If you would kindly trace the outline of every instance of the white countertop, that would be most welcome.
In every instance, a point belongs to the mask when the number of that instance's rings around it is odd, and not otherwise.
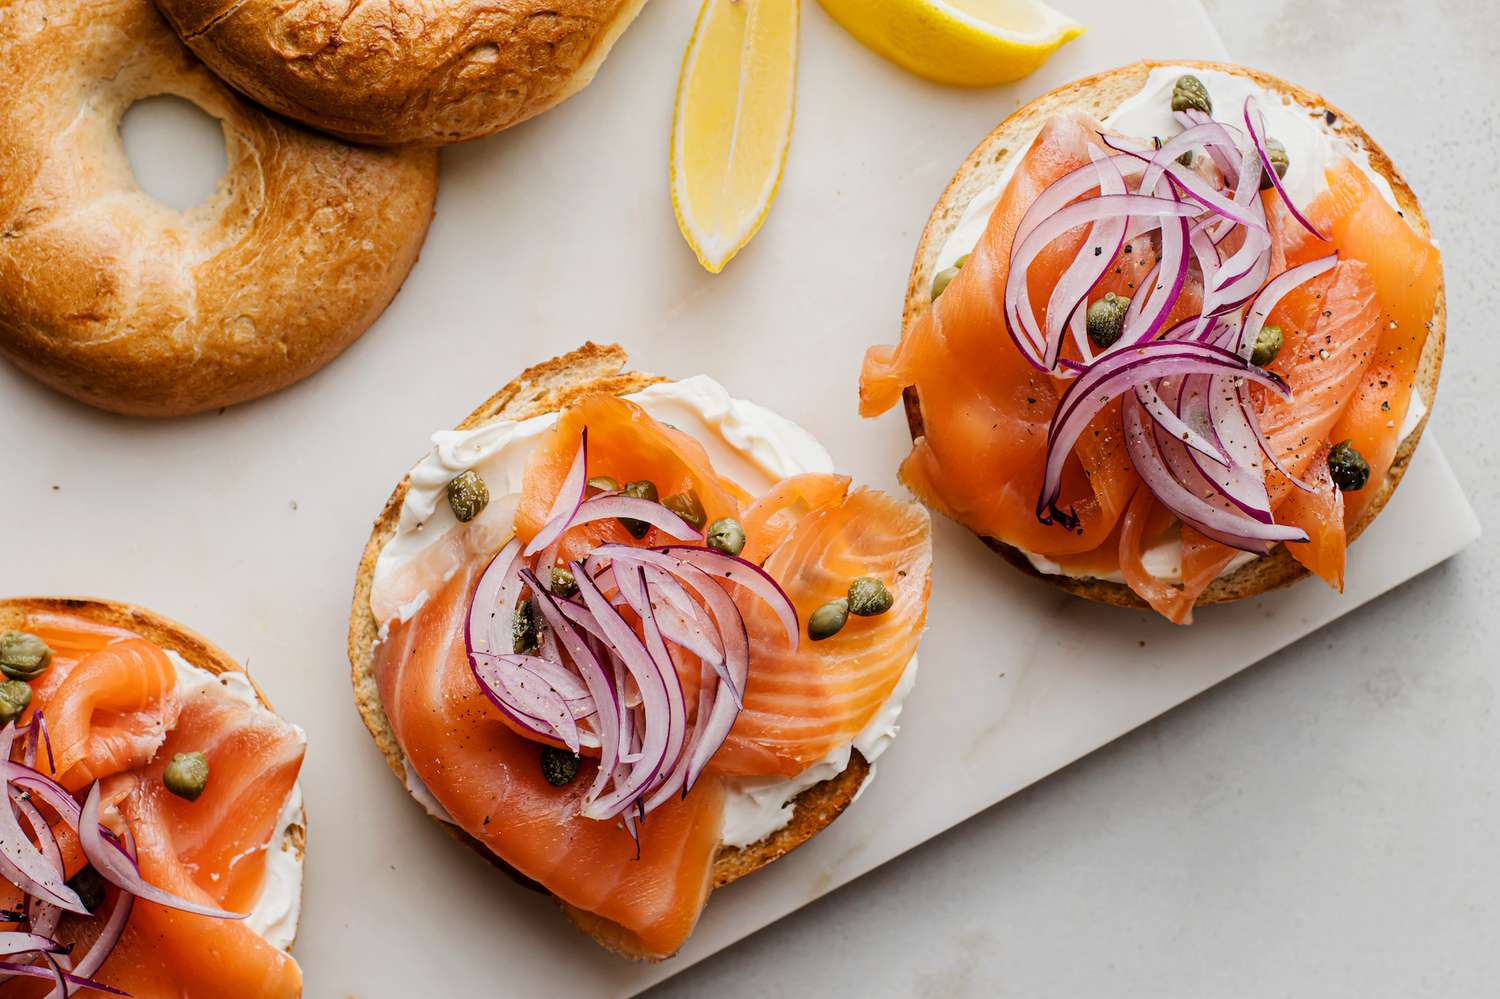
[[[1494,649],[1500,648],[1500,542],[1492,532],[1464,553],[1112,745],[670,981],[651,994],[659,997],[817,995],[968,997],[1476,996],[1493,993],[1500,969],[1493,931],[1500,917],[1500,731]],[[1450,312],[1444,376],[1431,424],[1484,524],[1493,529],[1500,515],[1500,463],[1493,443],[1472,447],[1472,428],[1495,426],[1500,369],[1489,330],[1500,311],[1500,271],[1476,248],[1494,244],[1500,221],[1490,175],[1500,148],[1495,118],[1500,102],[1500,46],[1490,0],[1415,5],[1399,0],[1204,0],[1233,57],[1317,89],[1359,119],[1393,155],[1418,193],[1442,242]]]

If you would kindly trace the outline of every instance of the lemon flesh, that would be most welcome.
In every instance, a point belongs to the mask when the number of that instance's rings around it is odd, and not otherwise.
[[[795,99],[799,17],[798,0],[704,0],[685,56],[679,81],[671,142],[670,177],[674,208],[681,231],[704,268],[717,274],[762,225],[778,188],[790,143]]]
[[[867,47],[915,74],[940,83],[962,86],[991,86],[1020,79],[1040,67],[1060,46],[1085,31],[1082,25],[1037,0],[819,0],[832,17]]]

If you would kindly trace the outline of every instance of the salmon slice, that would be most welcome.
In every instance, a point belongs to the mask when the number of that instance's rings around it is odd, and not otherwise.
[[[163,650],[143,638],[130,638],[117,641],[79,659],[44,703],[59,783],[76,792],[94,781],[144,764],[156,754],[176,716],[178,704],[174,694],[177,670]]]
[[[762,604],[742,607],[751,639],[750,668],[742,712],[710,767],[725,774],[794,776],[860,732],[889,697],[916,650],[925,621],[930,581],[930,519],[920,507],[860,488],[836,505],[825,505],[802,518],[763,566],[786,590],[804,623],[821,604],[846,595],[850,580],[867,575],[883,581],[895,597],[891,609],[878,617],[850,616],[844,628],[832,637],[815,643],[804,637],[797,649],[789,649],[774,615]]]
[[[1065,467],[1060,507],[1079,518],[1077,530],[1039,523],[1034,510],[1043,479],[1048,428],[1063,384],[1032,366],[1008,338],[1002,296],[1014,232],[1026,210],[1051,182],[1088,162],[1088,150],[1101,126],[1087,115],[1072,113],[1054,117],[1039,133],[993,211],[981,240],[941,297],[913,323],[897,347],[873,346],[866,354],[860,381],[861,414],[872,417],[898,404],[905,386],[916,386],[921,402],[923,434],[901,467],[901,478],[923,501],[978,532],[1045,556],[1061,556],[1094,550],[1111,535],[1139,481],[1127,456],[1117,406],[1100,413],[1081,438],[1090,443],[1075,451]],[[1058,241],[1033,263],[1027,275],[1033,302],[1043,309],[1051,288],[1085,235],[1080,231]],[[1127,292],[1150,268],[1145,261],[1120,264],[1114,287]],[[1149,252],[1147,239],[1133,243],[1131,259]]]
[[[1350,160],[1340,160],[1327,170],[1328,190],[1310,204],[1305,214],[1331,238],[1331,243],[1346,260],[1359,260],[1367,266],[1378,306],[1378,340],[1370,363],[1329,436],[1331,443],[1350,439],[1371,466],[1370,485],[1345,497],[1345,519],[1350,525],[1360,517],[1384,481],[1400,441],[1400,430],[1408,411],[1415,377],[1431,326],[1442,285],[1441,258],[1437,247],[1420,235],[1385,201],[1368,177]],[[1315,240],[1288,237],[1283,252],[1291,265],[1328,251],[1308,245]]]
[[[796,525],[810,514],[826,506],[842,502],[847,493],[851,480],[846,476],[812,473],[787,478],[778,483],[768,492],[754,501],[745,511],[741,520],[747,541],[740,556],[759,565],[783,543]]]
[[[649,480],[656,486],[661,499],[692,490],[698,497],[710,522],[724,516],[737,517],[750,498],[743,489],[717,474],[700,442],[654,419],[636,403],[610,395],[593,395],[572,404],[560,414],[557,424],[529,458],[522,492],[515,516],[515,531],[522,541],[528,541],[540,530],[574,460],[584,428],[589,428],[588,470],[590,477],[608,476],[623,484],[637,480]],[[573,528],[563,539],[560,554],[563,559],[578,559],[603,543],[658,544],[668,541],[653,527],[643,539],[636,539],[616,521],[602,521]]]
[[[228,996],[247,999],[294,999],[302,994],[301,971],[290,956],[267,943],[241,922],[197,916],[138,900],[128,924],[136,943],[113,952],[97,977],[102,981],[141,996],[140,981],[158,982],[165,976],[171,983],[172,991],[143,993],[194,999]],[[176,836],[183,823],[178,802],[155,776],[141,778],[119,808],[136,840],[142,874],[150,882],[178,896],[204,904],[213,904],[224,891],[215,887],[219,880],[235,880],[234,860],[196,845],[196,864],[185,856]],[[280,765],[286,747],[239,761],[282,787],[282,796],[274,801],[241,799],[244,811],[219,811],[210,819],[195,822],[190,846],[210,838],[242,841],[246,835],[237,825],[262,831],[273,826],[296,772],[287,779]],[[300,733],[282,722],[280,741],[300,747]],[[200,803],[207,800],[220,774],[216,773]],[[251,849],[264,851],[268,834]],[[195,697],[194,710],[204,706]]]
[[[265,851],[299,769],[305,741],[300,731],[262,708],[246,706],[216,685],[179,697],[174,664],[159,646],[130,632],[62,614],[32,614],[24,626],[54,649],[53,665],[34,685],[33,707],[45,711],[61,782],[79,791],[92,779],[101,779],[101,815],[117,831],[129,830],[137,843],[145,879],[175,895],[237,911],[252,909],[264,882]],[[226,995],[286,999],[301,995],[300,972],[294,962],[241,923],[193,916],[137,901],[121,939],[96,978],[138,997],[205,999]],[[196,803],[170,796],[162,783],[162,769],[176,752],[202,751],[209,759],[212,778]],[[68,916],[59,929],[59,938],[82,954],[96,937],[100,923]],[[70,877],[86,864],[76,836],[59,825],[59,845]],[[8,982],[0,992],[28,998],[47,994],[45,982]]]
[[[482,693],[470,670],[463,640],[463,623],[478,568],[472,566],[456,575],[406,623],[392,622],[390,637],[377,651],[377,671],[383,703],[410,765],[458,825],[520,873],[540,883],[567,904],[617,926],[617,939],[632,942],[639,953],[660,958],[675,952],[690,933],[709,893],[711,870],[722,827],[723,791],[716,778],[704,777],[686,798],[673,797],[641,822],[639,848],[618,823],[584,819],[577,815],[580,801],[593,779],[594,765],[584,760],[574,781],[559,789],[546,782],[540,766],[540,745],[512,731]]]
[[[1296,489],[1290,490],[1277,510],[1277,518],[1284,523],[1301,528],[1310,536],[1307,543],[1289,545],[1288,550],[1293,558],[1338,591],[1343,592],[1347,542],[1344,515],[1343,493],[1334,485],[1327,461],[1329,448],[1326,443],[1317,454],[1308,472],[1308,477],[1317,488],[1311,493]]]

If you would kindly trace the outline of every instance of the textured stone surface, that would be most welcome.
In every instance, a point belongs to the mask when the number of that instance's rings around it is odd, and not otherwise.
[[[1500,966],[1492,935],[1500,910],[1500,749],[1495,670],[1500,546],[1492,533],[1465,553],[1106,749],[671,981],[652,995],[1028,996],[1470,996],[1492,994]],[[1443,246],[1450,308],[1448,353],[1432,425],[1486,526],[1500,517],[1500,474],[1495,448],[1472,432],[1496,425],[1498,364],[1489,320],[1500,313],[1499,271],[1490,256],[1500,218],[1489,177],[1500,148],[1500,34],[1493,29],[1494,0],[1320,0],[1205,0],[1233,56],[1325,93],[1362,122],[1390,152],[1418,192]]]

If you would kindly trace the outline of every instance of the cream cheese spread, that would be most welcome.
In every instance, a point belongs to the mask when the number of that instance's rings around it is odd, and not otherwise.
[[[1301,107],[1290,99],[1268,93],[1249,77],[1194,67],[1165,66],[1153,68],[1141,90],[1126,100],[1101,122],[1111,130],[1134,137],[1171,137],[1182,130],[1171,112],[1170,98],[1176,79],[1191,73],[1205,83],[1218,119],[1235,123],[1247,97],[1254,96],[1265,118],[1266,134],[1280,140],[1288,151],[1289,168],[1282,182],[1290,198],[1299,206],[1307,204],[1325,188],[1325,170],[1339,158],[1348,158],[1368,176],[1386,201],[1396,208],[1397,201],[1388,181],[1371,167],[1368,155],[1329,131],[1323,124],[1322,110]],[[993,211],[1023,157],[1012,154],[999,178],[974,197],[940,250],[934,271],[948,267],[978,244]],[[1166,581],[1181,582],[1181,543],[1171,537],[1143,551],[1143,564],[1151,574]],[[1044,556],[1022,551],[1039,572],[1125,582],[1119,570],[1101,575],[1069,569]],[[1401,433],[1402,437],[1417,426],[1427,405],[1415,389]],[[1229,575],[1257,557],[1245,552],[1228,563],[1219,575]],[[1021,152],[1030,147],[1034,134],[1017,147]]]
[[[558,419],[554,412],[519,421],[499,420],[474,429],[440,431],[433,435],[433,448],[412,471],[396,534],[378,556],[371,592],[379,596],[405,568],[425,556],[457,526],[445,496],[447,482],[471,468],[484,479],[492,497],[486,513],[496,509],[505,522],[479,526],[490,534],[484,543],[493,550],[513,532],[513,512],[531,450]],[[678,381],[658,383],[627,396],[656,419],[672,425],[702,443],[716,470],[756,495],[764,492],[780,479],[797,474],[834,472],[832,457],[804,428],[761,406],[731,397],[726,389],[711,378],[700,375]],[[737,847],[755,842],[790,823],[794,810],[787,804],[803,790],[844,771],[855,748],[872,764],[895,736],[903,699],[916,679],[915,658],[867,729],[794,778],[726,780],[724,844]],[[435,818],[452,824],[452,818],[408,764],[407,791]],[[428,596],[423,590],[400,601],[396,612],[404,619],[415,613]],[[473,531],[485,514],[468,525]]]
[[[273,946],[285,952],[291,947],[299,923],[302,894],[303,870],[302,838],[305,820],[300,782],[294,785],[283,806],[267,850],[263,888],[245,922],[246,926]],[[265,711],[247,676],[241,672],[229,672],[216,675],[189,663],[173,650],[166,650],[176,669],[178,693],[185,697],[204,687],[219,687],[233,699],[256,711]]]

